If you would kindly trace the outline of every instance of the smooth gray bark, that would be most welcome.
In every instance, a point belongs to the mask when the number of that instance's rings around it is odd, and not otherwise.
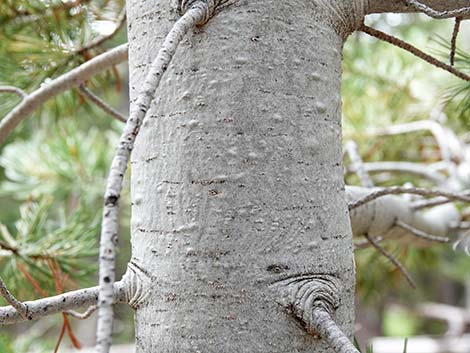
[[[325,341],[317,338],[292,312],[313,310],[313,300],[307,300],[293,311],[283,305],[278,288],[291,279],[327,274],[335,276],[341,285],[339,307],[332,317],[348,337],[352,337],[354,310],[354,270],[352,242],[342,172],[341,131],[341,50],[346,36],[360,26],[366,13],[385,11],[409,11],[393,2],[357,0],[242,0],[232,1],[204,26],[191,32],[181,44],[156,93],[156,98],[146,116],[132,156],[132,260],[150,280],[146,300],[136,304],[136,352],[209,352],[332,352]],[[179,16],[177,1],[128,0],[131,105],[135,104],[140,85],[166,34]],[[456,6],[465,4],[456,0],[450,2]]]
[[[155,102],[147,114],[132,157],[132,240],[133,260],[152,276],[151,293],[136,311],[136,352],[331,352],[326,343],[309,334],[279,303],[278,293],[271,289],[271,284],[288,276],[328,273],[339,277],[342,284],[341,303],[334,317],[348,336],[352,336],[354,272],[351,234],[344,192],[341,143],[341,52],[344,37],[362,19],[362,2],[298,1],[240,1],[223,9],[202,28],[191,33],[180,46],[157,92]],[[135,101],[140,83],[165,34],[178,16],[174,2],[128,1],[130,53],[131,103]]]

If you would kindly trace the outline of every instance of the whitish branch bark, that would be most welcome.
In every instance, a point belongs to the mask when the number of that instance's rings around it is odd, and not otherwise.
[[[22,318],[26,319],[26,317],[27,307],[21,302],[15,298],[7,288],[6,285],[1,277],[0,278],[0,295],[13,307],[14,307]]]
[[[406,173],[411,174],[422,177],[429,180],[433,182],[437,185],[440,185],[446,182],[447,178],[442,174],[437,171],[433,171],[430,165],[420,163],[408,162],[391,161],[389,162],[368,162],[363,164],[364,170],[369,173],[381,173],[385,172],[396,173]],[[353,171],[348,168],[348,172],[353,172]]]
[[[440,196],[444,197],[450,200],[467,202],[470,202],[470,197],[465,193],[459,193],[451,192],[443,190],[406,187],[394,186],[395,187],[379,188],[372,189],[370,193],[362,198],[350,203],[348,208],[351,210],[361,206],[383,196],[387,195],[408,194],[418,195],[427,197]]]
[[[452,131],[435,121],[431,120],[422,120],[404,124],[393,125],[388,127],[375,129],[370,129],[366,130],[366,135],[379,135],[386,136],[402,134],[421,131],[428,131],[432,133],[436,140],[441,154],[441,158],[447,163],[451,163],[454,159],[461,160],[464,158],[463,152],[464,150],[462,143]]]
[[[92,76],[112,66],[127,60],[127,44],[124,44],[98,56],[86,62],[78,67],[46,84],[24,98],[22,102],[15,107],[6,117],[1,120],[0,125],[0,144],[2,144],[14,128],[31,113],[49,99],[62,92],[73,87],[77,87]]]
[[[404,243],[412,243],[418,245],[427,244],[428,241],[418,238],[409,230],[397,226],[397,221],[403,222],[413,228],[434,236],[442,237],[446,237],[453,233],[452,226],[460,222],[460,214],[454,205],[450,204],[435,207],[426,211],[418,211],[413,209],[413,203],[399,196],[388,195],[375,199],[369,203],[364,204],[350,211],[351,226],[355,237],[359,237],[367,234],[371,237],[381,237],[384,239],[392,239]],[[350,186],[346,186],[346,190],[348,198],[352,202],[363,199],[371,194],[371,189]]]
[[[368,174],[363,161],[359,153],[357,145],[354,141],[347,141],[345,144],[345,149],[351,161],[351,167],[358,176],[361,182],[361,185],[369,188],[375,186],[372,180]]]
[[[24,319],[17,310],[12,306],[0,307],[0,326],[8,325],[18,323],[23,321],[40,319],[45,316],[87,306],[96,305],[98,298],[98,287],[93,287],[69,292],[55,296],[32,301],[22,302],[26,309],[26,316]],[[117,282],[114,284],[113,297],[113,303],[125,303],[127,286],[122,282]]]
[[[27,95],[24,91],[19,88],[12,86],[0,86],[0,93],[12,93],[16,95],[21,98],[25,98]]]
[[[393,12],[397,13],[418,12],[423,12],[422,10],[418,10],[414,7],[410,6],[403,0],[370,0],[369,2],[368,13],[376,13]],[[464,9],[469,7],[468,0],[424,0],[420,2],[424,4],[428,7],[440,12],[460,10]],[[470,16],[467,14],[462,18],[467,18]]]
[[[335,352],[340,353],[360,353],[354,346],[345,334],[341,330],[331,317],[329,313],[324,310],[320,308],[314,308],[312,315],[312,322],[315,328],[318,332],[322,338],[328,342]]]
[[[137,100],[132,109],[130,115],[120,139],[119,145],[112,163],[105,194],[101,236],[99,262],[100,266],[99,275],[99,283],[100,287],[99,294],[97,338],[96,349],[98,353],[108,353],[112,339],[113,311],[113,284],[115,280],[115,251],[119,226],[118,217],[119,207],[118,207],[124,175],[129,161],[130,154],[134,146],[134,142],[146,113],[154,97],[155,91],[177,48],[187,31],[196,25],[206,21],[214,9],[214,5],[210,6],[202,1],[197,1],[174,25],[168,34],[155,60],[150,67]]]

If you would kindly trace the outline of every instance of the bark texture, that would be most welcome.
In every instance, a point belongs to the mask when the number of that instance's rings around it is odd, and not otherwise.
[[[338,277],[341,284],[340,305],[333,317],[349,337],[352,333],[354,273],[352,242],[343,182],[341,140],[341,49],[346,34],[360,24],[364,9],[362,1],[255,1],[238,1],[225,7],[203,27],[189,34],[180,46],[156,94],[156,98],[145,119],[132,158],[132,240],[133,262],[152,277],[148,298],[139,305],[136,314],[136,352],[332,352],[327,343],[309,334],[282,304],[273,284],[286,278],[314,274],[329,274]],[[163,38],[179,15],[175,1],[130,0],[128,5],[130,57],[131,103],[135,102],[140,84]],[[304,310],[313,310],[310,304]]]

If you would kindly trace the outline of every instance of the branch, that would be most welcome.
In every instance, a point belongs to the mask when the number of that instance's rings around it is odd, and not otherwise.
[[[312,318],[312,326],[314,326],[315,330],[320,334],[321,338],[325,340],[335,352],[340,353],[360,353],[333,320],[328,312],[321,308],[318,307],[313,309]]]
[[[366,168],[365,170],[365,165],[359,153],[357,144],[353,141],[347,141],[345,145],[345,149],[351,161],[352,168],[359,178],[362,186],[367,187],[374,187],[374,183],[368,174]]]
[[[430,166],[425,164],[409,162],[389,161],[391,162],[368,162],[363,164],[365,171],[371,173],[392,172],[403,173],[407,173],[423,177],[432,181],[438,185],[442,184],[447,180],[441,173],[431,170],[429,170]]]
[[[7,288],[6,285],[1,277],[0,278],[0,295],[14,308],[15,308],[19,315],[24,319],[26,319],[27,309],[26,305],[21,302],[14,297]]]
[[[455,17],[455,22],[451,39],[450,61],[450,63],[453,67],[455,62],[456,47],[457,43],[457,39],[459,32],[462,19],[463,18],[458,17],[456,19]]]
[[[83,313],[79,313],[72,310],[68,310],[63,313],[65,313],[73,317],[81,320],[86,319],[92,315],[97,309],[97,305],[92,305],[84,312]]]
[[[162,76],[166,70],[179,44],[189,29],[199,24],[204,24],[213,13],[216,3],[212,1],[205,2],[201,1],[191,2],[191,8],[182,10],[187,10],[181,18],[177,20],[166,37],[163,44],[146,77],[141,90],[131,112],[123,132],[115,155],[112,162],[104,199],[104,206],[101,232],[99,264],[99,299],[97,337],[96,349],[98,353],[107,353],[110,349],[113,320],[113,310],[112,306],[113,286],[115,279],[115,262],[117,235],[119,226],[118,219],[119,209],[118,205],[122,188],[123,179],[128,165],[130,154],[134,146],[134,142],[146,113],[151,103]]]
[[[433,207],[446,204],[454,201],[455,200],[443,197],[437,197],[427,200],[422,200],[414,202],[412,205],[413,210],[421,210],[421,209]],[[461,194],[465,196],[470,196],[470,192],[465,192]]]
[[[410,232],[412,234],[416,236],[426,240],[438,242],[445,243],[449,242],[449,238],[445,237],[442,237],[429,234],[428,233],[413,227],[399,220],[395,221],[395,225]]]
[[[405,1],[401,0],[369,0],[368,5],[367,14],[376,13],[387,13],[391,12],[400,13],[411,13],[422,12],[411,5],[410,7]],[[462,11],[462,8],[468,7],[468,0],[425,0],[427,7],[435,9],[437,11],[443,12],[448,11]],[[470,18],[470,14],[466,16],[459,16],[465,19]],[[456,17],[455,15],[450,17]]]
[[[439,60],[427,54],[415,47],[410,44],[399,39],[395,37],[365,25],[360,26],[360,30],[367,34],[376,38],[384,41],[401,48],[422,59],[430,64],[449,72],[465,81],[470,81],[470,76]]]
[[[437,19],[445,19],[449,18],[460,17],[470,15],[470,7],[466,7],[453,10],[442,11],[438,11],[427,5],[420,2],[416,0],[403,0],[407,5],[413,7],[416,11],[422,12],[431,17]]]
[[[69,292],[62,294],[37,300],[21,303],[27,307],[26,318],[23,318],[17,310],[12,306],[0,307],[0,326],[14,324],[29,320],[29,321],[39,319],[45,316],[58,313],[85,306],[96,305],[98,297],[98,287],[93,287]],[[122,282],[115,282],[113,289],[113,303],[126,303],[126,285]]]
[[[19,88],[12,86],[0,86],[0,93],[11,93],[15,94],[19,97],[24,99],[27,95],[24,91]]]
[[[416,285],[414,281],[409,273],[403,265],[392,255],[388,253],[385,249],[381,247],[379,243],[375,241],[376,240],[366,234],[365,235],[366,239],[368,240],[375,249],[390,261],[394,264],[405,277],[408,282],[413,289],[416,289]]]
[[[62,92],[73,87],[79,86],[81,84],[92,76],[110,67],[127,60],[128,50],[127,44],[123,44],[86,62],[67,73],[42,86],[38,89],[24,98],[22,102],[13,109],[0,123],[0,144],[2,144],[14,128],[31,113],[49,99]]]
[[[96,47],[102,44],[106,41],[114,37],[124,24],[126,20],[126,12],[125,5],[118,17],[116,22],[116,26],[114,30],[112,33],[98,37],[94,40],[85,46],[76,51],[76,54],[82,55],[83,54],[87,51]]]
[[[120,113],[97,96],[83,85],[80,85],[79,88],[80,92],[84,95],[98,107],[106,113],[117,120],[122,122],[126,122],[127,118]]]
[[[466,202],[470,202],[470,196],[467,196],[467,194],[461,194],[434,189],[412,188],[396,186],[392,187],[377,189],[364,197],[348,204],[349,210],[354,209],[385,195],[410,194],[425,196],[441,196],[445,197],[450,200],[456,200]]]
[[[463,147],[461,142],[455,134],[449,129],[448,129],[436,121],[430,120],[421,120],[408,123],[393,125],[388,127],[375,129],[370,129],[366,130],[366,135],[378,135],[385,136],[402,134],[427,130],[431,132],[435,139],[439,147],[442,159],[448,163],[451,163],[455,158],[462,159],[464,158],[462,154]],[[445,169],[450,169],[447,165]]]

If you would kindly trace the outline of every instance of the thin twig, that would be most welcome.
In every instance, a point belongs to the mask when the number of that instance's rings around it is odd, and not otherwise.
[[[85,312],[81,313],[71,310],[64,311],[66,314],[78,319],[83,320],[88,318],[97,310],[97,306],[95,305],[93,305],[89,307]]]
[[[347,141],[345,144],[345,149],[351,161],[351,165],[353,170],[359,178],[361,182],[362,186],[370,188],[375,186],[373,182],[364,166],[364,163],[359,153],[357,144],[353,141]]]
[[[376,38],[387,42],[403,49],[433,65],[449,72],[465,81],[470,81],[470,76],[439,60],[425,53],[419,49],[404,41],[388,34],[365,25],[360,26],[360,30],[367,34]]]
[[[404,162],[392,161],[388,162],[386,161],[384,162],[368,162],[363,164],[365,171],[369,173],[381,173],[385,172],[394,173],[407,173],[419,176],[428,179],[438,185],[443,183],[447,180],[440,172],[434,171],[430,169],[430,165],[426,164],[410,162]]]
[[[392,187],[377,189],[369,194],[349,204],[349,210],[351,210],[361,206],[378,198],[388,195],[407,194],[411,194],[431,197],[434,196],[441,196],[445,197],[450,200],[456,200],[466,202],[470,202],[470,196],[466,196],[469,194],[460,193],[462,194],[445,191],[435,189],[413,188],[397,186]]]
[[[17,87],[13,86],[0,86],[0,93],[12,93],[18,96],[19,97],[24,99],[27,95],[23,90]]]
[[[395,223],[396,226],[408,231],[414,235],[425,240],[438,242],[445,243],[449,242],[449,238],[445,237],[438,236],[430,234],[418,229],[411,226],[399,220],[398,219]]]
[[[367,248],[370,244],[370,242],[366,239],[362,240],[361,240],[354,242],[354,250],[359,250]],[[382,242],[383,241],[383,237],[379,236],[377,237],[375,237],[374,240],[378,243]]]
[[[411,206],[413,210],[420,210],[425,208],[429,208],[449,203],[453,202],[456,200],[443,197],[438,197],[427,200],[422,200],[414,202]],[[464,196],[469,196],[470,198],[470,192],[465,192],[460,195]]]
[[[376,242],[373,238],[366,234],[364,235],[366,238],[376,250],[393,263],[405,277],[408,282],[412,288],[416,289],[416,285],[414,281],[409,273],[406,269],[394,256],[390,254]]]
[[[1,276],[0,278],[0,294],[11,306],[15,308],[21,317],[26,320],[27,316],[28,307],[23,303],[15,298],[7,288],[6,285],[3,280]]]
[[[112,39],[119,31],[122,27],[126,21],[126,10],[125,5],[118,17],[116,22],[116,26],[112,33],[98,37],[94,40],[85,46],[76,51],[76,53],[81,55],[82,54],[98,46],[99,46],[108,40]]]
[[[470,14],[470,7],[466,7],[448,11],[438,11],[419,1],[415,0],[403,0],[407,5],[412,7],[419,11],[424,13],[429,16],[433,18],[440,19],[445,19],[449,18],[465,16]]]
[[[80,85],[79,88],[80,92],[84,95],[98,107],[108,114],[112,117],[122,122],[126,122],[127,118],[120,113],[97,96],[83,85]]]
[[[62,92],[73,87],[78,86],[87,80],[92,76],[112,66],[127,60],[128,52],[127,44],[124,44],[93,58],[47,84],[42,86],[26,97],[4,118],[0,121],[0,144],[2,144],[14,128],[31,113],[49,99]]]
[[[463,18],[457,17],[456,16],[452,35],[451,40],[450,60],[451,67],[452,66],[454,66],[455,60],[456,49],[457,41],[458,33],[459,35],[460,26],[462,19]]]
[[[129,160],[130,154],[134,146],[134,142],[146,113],[151,103],[162,76],[166,70],[179,44],[189,29],[199,24],[204,24],[213,13],[215,6],[215,1],[196,1],[185,13],[181,18],[177,20],[166,37],[164,42],[146,77],[141,90],[131,112],[123,132],[115,155],[113,159],[105,193],[100,243],[99,268],[99,297],[96,348],[97,353],[108,353],[110,348],[112,339],[113,313],[112,301],[113,295],[113,284],[115,280],[115,263],[117,236],[119,225],[118,219],[119,207],[119,201],[124,177]]]
[[[72,309],[76,309],[81,307],[95,305],[97,302],[99,287],[92,287],[69,292],[62,294],[33,301],[24,302],[23,304],[28,307],[27,318],[22,317],[18,311],[12,306],[8,306],[0,307],[0,326],[14,324],[29,320],[35,320],[50,315],[67,311]],[[114,294],[113,299],[114,303],[126,303],[126,297],[127,284],[121,281],[114,284]]]

